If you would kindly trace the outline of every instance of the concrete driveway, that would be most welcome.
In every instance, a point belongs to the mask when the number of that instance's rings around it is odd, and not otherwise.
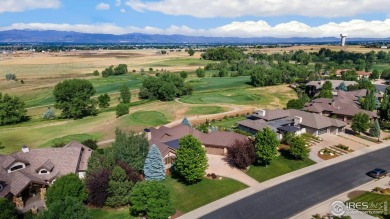
[[[215,173],[216,175],[225,177],[233,179],[245,184],[250,187],[259,185],[259,183],[255,180],[240,170],[235,167],[227,161],[226,157],[217,155],[213,155],[207,154],[209,167],[206,171],[207,174]]]

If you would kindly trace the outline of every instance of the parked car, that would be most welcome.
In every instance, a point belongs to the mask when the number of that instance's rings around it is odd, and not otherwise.
[[[374,178],[378,179],[382,177],[384,177],[389,173],[385,170],[380,168],[376,168],[368,173],[369,175],[370,176]]]

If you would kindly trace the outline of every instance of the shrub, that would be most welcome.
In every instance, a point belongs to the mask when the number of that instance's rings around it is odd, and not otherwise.
[[[81,201],[74,197],[68,196],[66,196],[66,197],[62,199],[56,200],[49,206],[48,205],[48,210],[43,212],[43,214],[38,218],[43,219],[67,219],[71,218],[84,219],[88,219],[89,215],[87,210],[85,206]]]
[[[81,143],[87,147],[93,150],[96,150],[98,147],[97,142],[98,144],[98,140],[94,139],[85,139],[87,140],[83,140]]]
[[[152,72],[153,72],[153,68],[149,68],[149,71]]]
[[[205,70],[201,68],[198,68],[195,72],[197,76],[197,77],[201,78],[205,77]]]
[[[0,215],[0,219],[17,219],[17,212],[14,205],[7,199],[3,198],[0,198],[0,210],[1,214]]]
[[[99,74],[100,74],[98,70],[95,70],[93,73],[94,76],[99,76]]]
[[[19,81],[22,83],[20,84],[25,84],[24,80]]]
[[[178,74],[180,74],[180,77],[184,79],[188,77],[188,72],[184,71],[182,71]]]
[[[65,142],[61,141],[56,141],[56,143],[55,141],[51,147],[54,148],[60,148],[65,146],[67,144]]]
[[[17,78],[15,74],[9,73],[8,74],[7,73],[5,77],[7,81],[14,80],[16,81]]]
[[[110,98],[108,94],[106,93],[104,94],[103,94],[99,96],[98,97],[99,107],[102,108],[107,108],[110,104],[109,105],[110,99]]]
[[[170,191],[165,185],[160,182],[156,181],[147,181],[136,184],[133,189],[130,196],[131,204],[130,211],[133,215],[138,216],[146,216],[147,218],[160,219],[166,219],[175,212],[171,200]]]
[[[210,174],[210,177],[213,179],[217,179],[217,175],[215,173],[211,173],[213,174]]]
[[[228,159],[232,160],[237,167],[241,169],[245,169],[246,168],[254,162],[256,158],[256,154],[255,147],[252,141],[248,140],[243,141],[235,140],[235,141],[229,148],[228,146],[228,151],[227,155]]]

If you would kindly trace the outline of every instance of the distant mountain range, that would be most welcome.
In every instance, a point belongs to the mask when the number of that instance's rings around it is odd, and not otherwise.
[[[335,43],[339,41],[339,38],[334,37],[314,38],[299,37],[287,38],[262,37],[254,38],[224,37],[208,37],[196,36],[174,35],[157,35],[134,33],[121,35],[105,34],[93,34],[73,32],[57,31],[47,30],[49,31],[25,30],[10,30],[6,31],[0,31],[0,42],[5,43],[148,43],[175,44],[173,43],[182,44],[219,44],[217,43],[225,44],[252,44],[259,43],[257,44],[278,43]],[[349,38],[348,41],[390,41],[390,38],[382,39],[356,38]]]

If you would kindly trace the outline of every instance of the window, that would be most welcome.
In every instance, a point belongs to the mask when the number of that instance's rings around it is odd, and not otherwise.
[[[3,186],[4,185],[0,184],[0,191],[3,190]]]
[[[166,157],[164,160],[165,164],[172,164],[174,162],[175,158],[174,156],[169,156],[171,157]]]
[[[22,169],[26,166],[23,165],[21,164],[19,165],[18,165],[11,167],[10,171],[12,172],[17,170]]]
[[[50,172],[45,169],[41,169],[39,172],[39,175],[44,174],[50,174]]]

